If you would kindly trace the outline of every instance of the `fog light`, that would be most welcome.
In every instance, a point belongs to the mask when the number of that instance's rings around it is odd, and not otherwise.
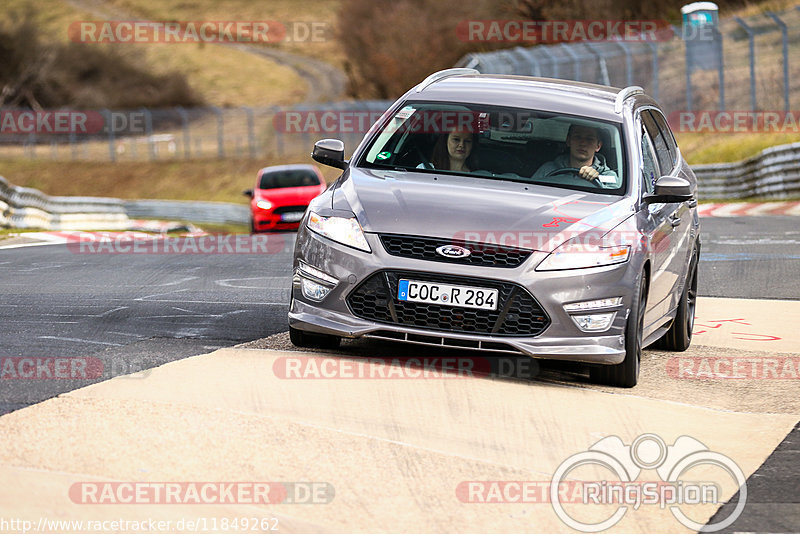
[[[301,281],[302,292],[305,297],[311,300],[320,301],[325,298],[330,291],[331,288],[313,281],[306,278],[302,278]]]
[[[563,305],[566,312],[579,312],[614,307],[622,304],[622,297],[615,297],[613,298],[607,298],[588,301],[577,302]]]
[[[338,279],[314,267],[309,265],[302,261],[299,261],[298,266],[298,272],[303,275],[312,277],[324,282],[327,282],[331,284],[338,284]]]
[[[610,326],[617,312],[610,312],[608,313],[581,315],[573,315],[572,319],[581,330],[587,332],[599,332],[607,330]]]

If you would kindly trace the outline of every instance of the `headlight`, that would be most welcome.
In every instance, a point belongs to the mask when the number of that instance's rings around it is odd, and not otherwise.
[[[256,206],[261,209],[268,210],[272,208],[272,204],[267,200],[260,200],[256,202]]]
[[[612,265],[626,262],[630,254],[630,245],[618,245],[605,247],[592,244],[572,243],[568,242],[563,244],[551,253],[536,267],[536,271],[575,269]]]
[[[347,218],[334,216],[326,217],[311,211],[308,219],[307,226],[312,231],[339,243],[371,253],[371,249],[367,242],[360,225],[355,217]]]

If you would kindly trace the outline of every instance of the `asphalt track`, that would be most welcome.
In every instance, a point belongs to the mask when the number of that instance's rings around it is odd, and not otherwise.
[[[689,435],[736,460],[749,477],[746,512],[727,531],[791,532],[800,530],[800,478],[797,458],[799,400],[795,380],[683,380],[664,372],[674,354],[646,351],[641,385],[627,393],[588,385],[579,369],[543,365],[538,376],[447,382],[433,380],[361,382],[275,380],[275,361],[291,353],[248,350],[223,351],[166,365],[162,364],[272,335],[252,346],[283,347],[291,245],[290,241],[270,255],[82,255],[58,245],[5,249],[0,241],[0,358],[92,357],[103,371],[90,380],[2,380],[0,392],[5,417],[0,418],[0,479],[14,481],[0,499],[1,516],[40,516],[53,511],[58,517],[171,516],[187,512],[168,507],[91,507],[60,504],[68,480],[264,480],[324,480],[338,489],[333,503],[301,509],[276,505],[283,531],[367,531],[396,525],[430,531],[447,531],[456,524],[464,530],[566,530],[547,505],[467,504],[455,498],[458,483],[473,480],[546,480],[560,462],[606,435],[617,434],[627,443],[644,432],[656,432],[670,444],[680,435]],[[795,217],[703,219],[700,296],[799,300],[800,238]],[[694,344],[686,356],[694,358],[759,358],[798,354],[797,305],[767,300],[702,299]],[[619,526],[632,531],[676,531],[675,519],[640,508]],[[408,348],[354,343],[350,355],[398,355]],[[220,470],[204,450],[214,451],[231,466]],[[202,510],[207,516],[240,512],[213,506]],[[85,389],[74,390],[114,375],[129,375]],[[256,428],[274,428],[261,443]],[[52,439],[59,439],[58,454],[47,453]],[[188,452],[181,434],[198,441]],[[68,431],[62,435],[51,425],[58,419]],[[225,428],[225,449],[215,440]],[[717,509],[699,512],[707,521]],[[138,475],[134,465],[143,466],[148,475]],[[208,430],[205,438],[192,428]]]

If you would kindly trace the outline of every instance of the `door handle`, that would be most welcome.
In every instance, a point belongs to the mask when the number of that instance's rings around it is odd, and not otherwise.
[[[686,200],[688,207],[693,208],[697,206],[698,202],[696,198],[693,198],[687,201]]]
[[[676,216],[672,216],[668,218],[672,227],[677,227],[679,226],[681,222],[681,218]]]

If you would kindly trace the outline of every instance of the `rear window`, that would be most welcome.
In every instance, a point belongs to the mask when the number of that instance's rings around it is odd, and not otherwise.
[[[270,189],[319,185],[321,183],[318,177],[313,171],[307,170],[289,170],[285,171],[277,171],[264,173],[261,178],[259,188],[262,189]]]

